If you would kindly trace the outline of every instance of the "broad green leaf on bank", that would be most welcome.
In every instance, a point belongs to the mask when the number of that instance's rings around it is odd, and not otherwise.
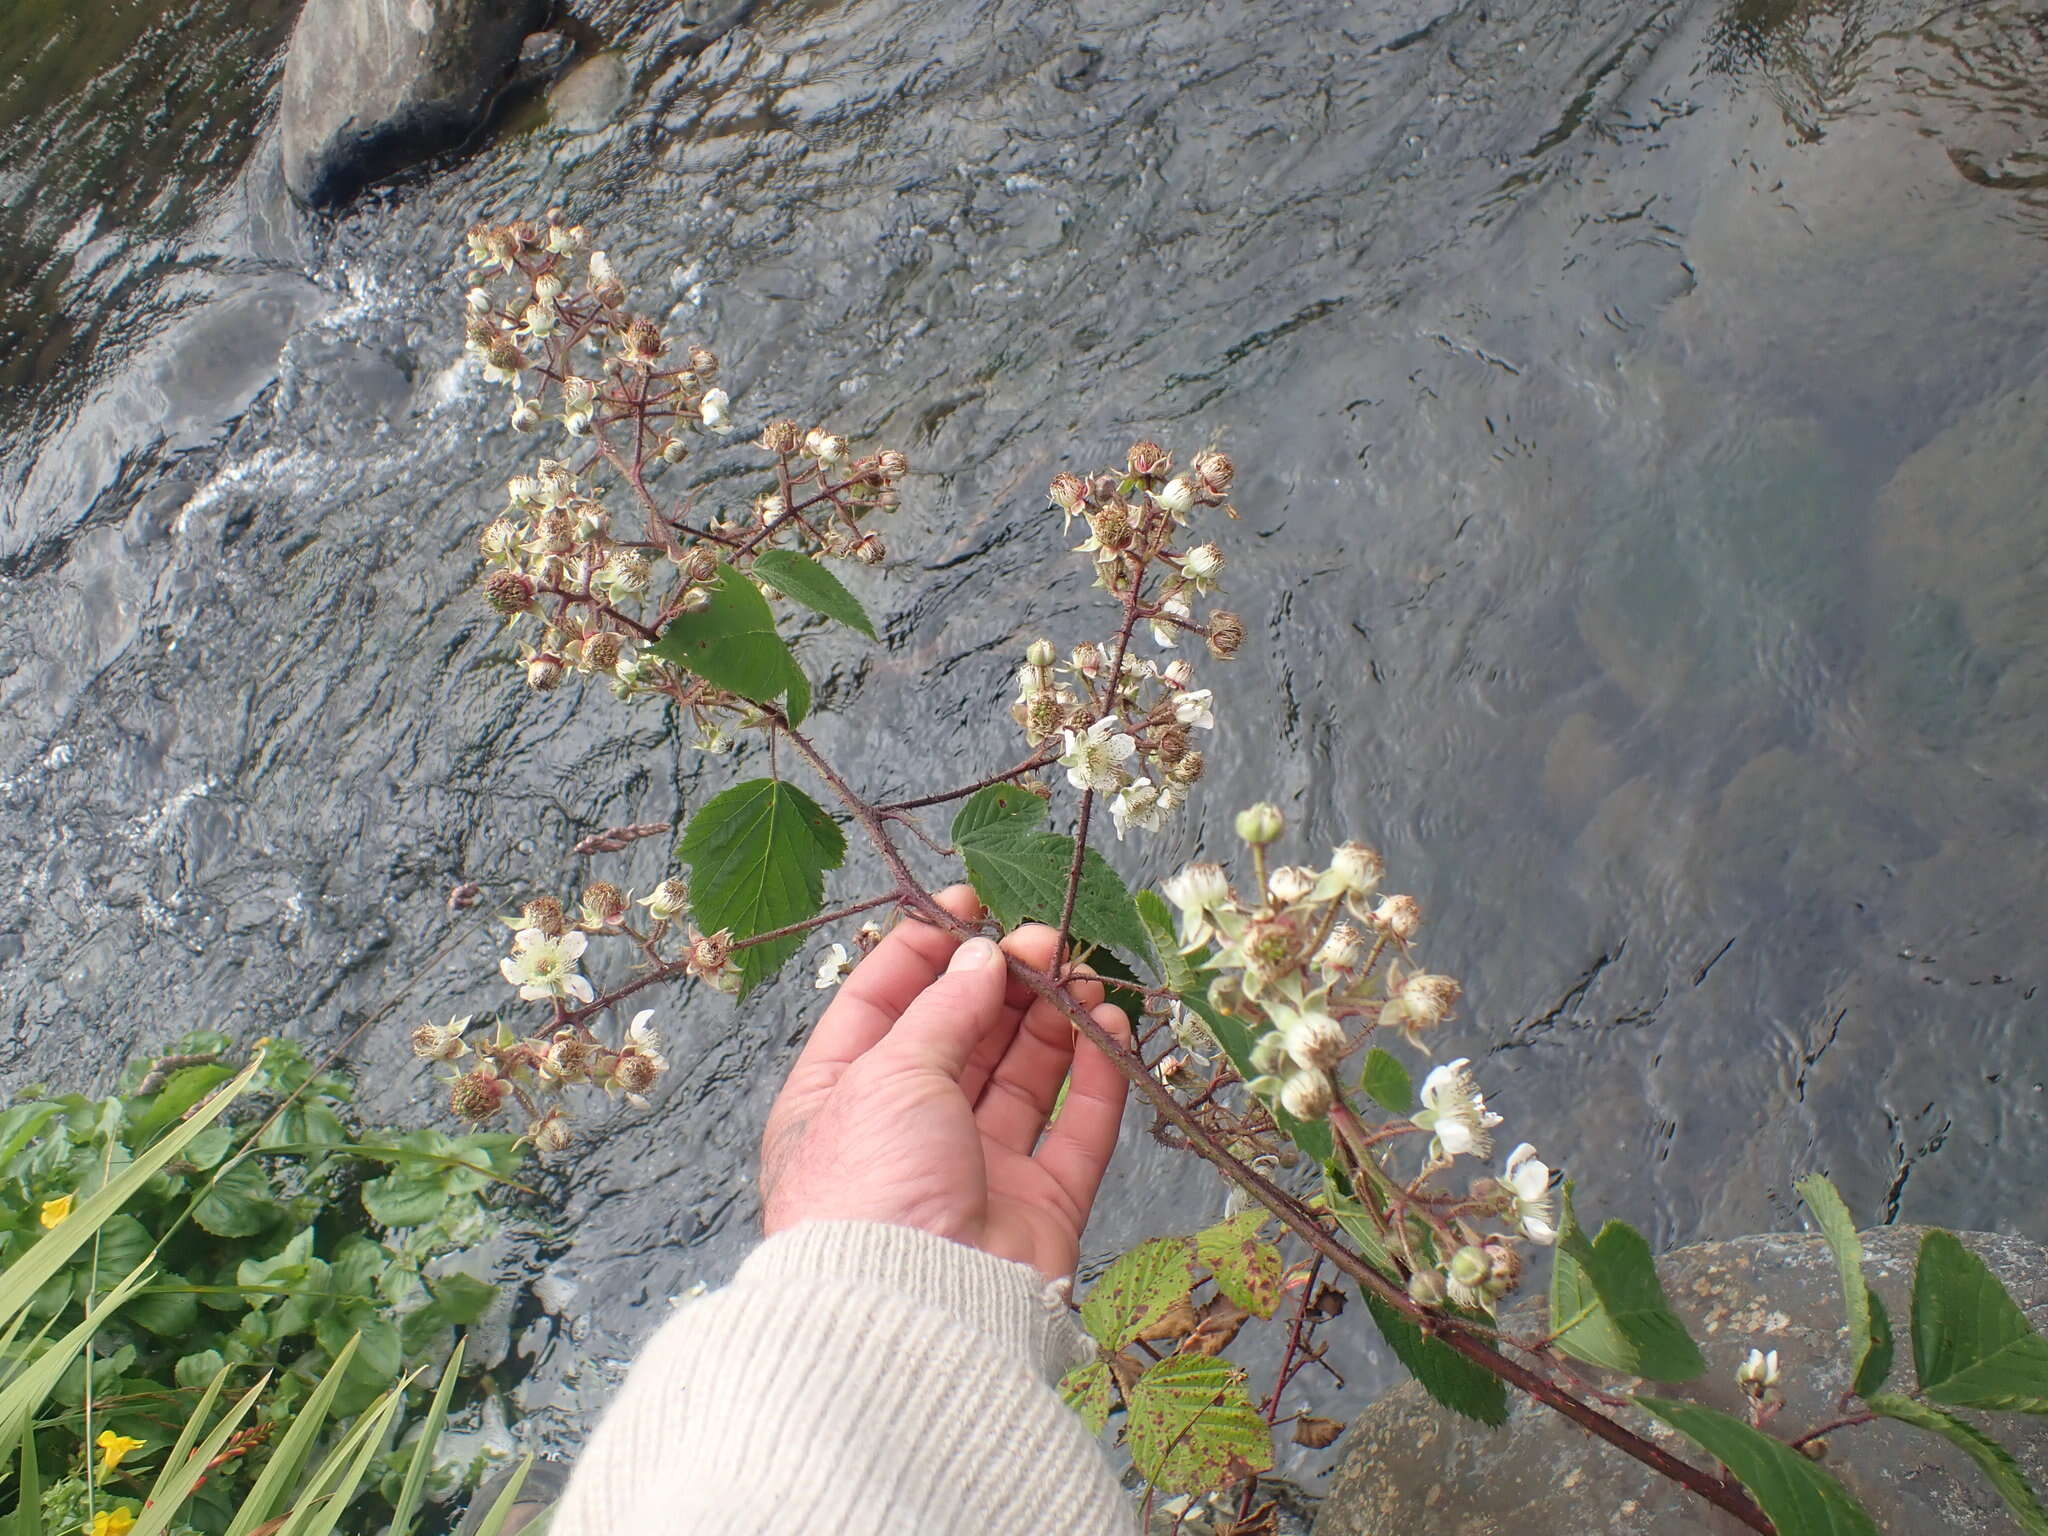
[[[1555,1346],[1575,1358],[1626,1374],[1673,1382],[1693,1379],[1705,1370],[1704,1358],[1668,1304],[1647,1241],[1624,1223],[1610,1220],[1590,1243],[1575,1219],[1569,1185],[1563,1192],[1563,1219],[1557,1243],[1550,1298],[1550,1326],[1557,1331]]]
[[[1277,1246],[1259,1237],[1259,1229],[1270,1216],[1264,1208],[1256,1205],[1237,1216],[1195,1234],[1196,1259],[1209,1268],[1219,1290],[1235,1304],[1262,1318],[1270,1318],[1279,1305],[1282,1258]]]
[[[1852,1391],[1866,1397],[1881,1387],[1889,1374],[1894,1354],[1893,1336],[1883,1303],[1870,1289],[1862,1269],[1863,1247],[1854,1221],[1838,1191],[1823,1175],[1813,1174],[1799,1180],[1794,1186],[1811,1211],[1835,1260],[1840,1277],[1852,1356]]]
[[[1364,1092],[1383,1108],[1396,1115],[1407,1115],[1415,1106],[1415,1092],[1411,1076],[1405,1066],[1394,1056],[1378,1046],[1369,1050],[1363,1066],[1361,1084]]]
[[[1119,1350],[1194,1290],[1193,1244],[1185,1237],[1151,1239],[1124,1253],[1097,1281],[1082,1302],[1079,1315],[1083,1328],[1107,1351]]]
[[[1952,1406],[2048,1413],[2048,1341],[2034,1331],[1996,1276],[1951,1234],[1933,1230],[1923,1240],[1916,1269],[1912,1301],[1912,1344],[1922,1395]]]
[[[846,625],[875,640],[875,628],[861,604],[832,571],[819,562],[787,550],[773,549],[760,552],[754,560],[754,572],[779,592],[806,607]]]
[[[1128,1392],[1125,1431],[1135,1467],[1151,1486],[1170,1492],[1205,1492],[1273,1467],[1270,1430],[1245,1393],[1241,1373],[1225,1361],[1205,1356],[1179,1355],[1150,1366]]]
[[[1785,1443],[1758,1431],[1726,1414],[1702,1406],[1638,1394],[1634,1402],[1690,1438],[1728,1468],[1774,1524],[1780,1536],[1879,1536],[1879,1528],[1835,1478]]]
[[[1214,973],[1204,970],[1197,972],[1197,987],[1183,994],[1183,1003],[1203,1021],[1239,1074],[1248,1081],[1259,1075],[1250,1058],[1255,1040],[1249,1025],[1216,1007],[1208,998],[1208,987]],[[1318,1164],[1327,1164],[1335,1154],[1334,1138],[1327,1121],[1303,1122],[1275,1104],[1269,1108],[1280,1128],[1306,1156]]]
[[[791,724],[800,723],[809,692],[787,643],[777,631],[773,612],[762,593],[747,577],[721,563],[717,582],[709,588],[705,607],[674,617],[648,650],[716,686],[758,703],[769,703],[788,694]]]
[[[1401,1362],[1431,1396],[1446,1408],[1490,1427],[1498,1427],[1507,1421],[1508,1407],[1505,1385],[1502,1380],[1440,1340],[1425,1335],[1417,1325],[1369,1290],[1361,1294],[1380,1333]]]
[[[729,930],[735,939],[745,939],[804,921],[823,909],[823,873],[838,867],[845,854],[845,836],[824,810],[800,790],[777,780],[761,779],[738,784],[705,804],[691,820],[678,845],[678,855],[690,865],[693,917],[705,933]],[[800,934],[735,951],[745,991],[773,973],[804,941]]]
[[[1028,921],[1059,924],[1074,854],[1074,840],[1042,829],[1046,803],[1011,785],[985,788],[969,798],[955,818],[950,831],[976,893],[1006,930]],[[1155,964],[1151,939],[1126,886],[1092,846],[1084,857],[1071,922],[1072,935],[1086,943],[1105,945]]]
[[[1063,1400],[1078,1413],[1092,1434],[1099,1433],[1107,1422],[1114,1405],[1113,1383],[1110,1368],[1106,1362],[1099,1359],[1069,1371],[1059,1383],[1059,1390]]]
[[[1995,1486],[2027,1536],[2048,1536],[2048,1514],[2016,1460],[2002,1444],[1971,1424],[1943,1410],[1897,1394],[1877,1393],[1865,1399],[1870,1411],[1941,1435],[1972,1458]]]

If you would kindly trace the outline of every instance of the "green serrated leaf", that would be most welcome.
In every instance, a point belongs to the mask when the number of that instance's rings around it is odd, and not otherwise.
[[[1156,970],[1162,984],[1182,996],[1197,989],[1206,992],[1206,983],[1198,981],[1199,968],[1191,958],[1180,953],[1174,921],[1168,904],[1157,891],[1147,888],[1135,893],[1134,904],[1151,938]]]
[[[823,909],[823,873],[837,868],[845,856],[845,835],[820,806],[801,791],[777,780],[761,779],[738,784],[704,805],[691,820],[678,846],[678,855],[690,865],[693,914],[706,933],[729,929],[735,939],[744,939],[806,920]],[[803,942],[800,934],[735,951],[745,992],[773,973]]]
[[[855,629],[873,640],[877,634],[862,605],[830,569],[821,563],[790,551],[772,548],[755,556],[754,572],[781,593],[804,606]]]
[[[1866,1406],[1873,1412],[1938,1434],[1970,1456],[1995,1486],[2027,1536],[2048,1536],[2048,1514],[2015,1458],[2002,1444],[1971,1424],[1935,1407],[1895,1394],[1877,1393],[1866,1398]]]
[[[1383,1049],[1374,1046],[1368,1053],[1363,1067],[1361,1083],[1364,1092],[1383,1108],[1396,1115],[1408,1115],[1415,1105],[1415,1094],[1411,1074],[1399,1060]]]
[[[1270,1214],[1262,1207],[1256,1206],[1195,1235],[1196,1260],[1210,1269],[1219,1290],[1234,1303],[1261,1318],[1270,1318],[1280,1303],[1282,1260],[1278,1247],[1257,1235]]]
[[[722,563],[704,608],[676,616],[647,650],[719,687],[758,703],[769,703],[793,690],[808,691],[788,646],[776,629],[774,615],[762,593],[748,578]]]
[[[1192,1242],[1184,1237],[1150,1239],[1122,1255],[1093,1286],[1079,1309],[1082,1326],[1105,1350],[1118,1351],[1177,1302],[1190,1294],[1195,1283]]]
[[[2036,1413],[2048,1412],[2048,1341],[2034,1331],[1996,1276],[1949,1232],[1933,1231],[1922,1242],[1913,1286],[1912,1344],[1922,1395],[1948,1405]]]
[[[1753,1429],[1728,1415],[1699,1405],[1637,1395],[1633,1401],[1697,1443],[1728,1468],[1774,1524],[1780,1536],[1880,1536],[1877,1526],[1836,1479],[1783,1442]]]
[[[1362,1257],[1392,1280],[1400,1275],[1378,1227],[1362,1203],[1357,1200],[1346,1173],[1334,1160],[1325,1164],[1323,1199],[1342,1229],[1352,1240]]]
[[[1852,1216],[1836,1188],[1823,1175],[1811,1174],[1796,1182],[1795,1188],[1810,1209],[1835,1260],[1841,1283],[1853,1359],[1852,1390],[1863,1397],[1877,1390],[1888,1376],[1893,1357],[1893,1340],[1884,1308],[1871,1292],[1862,1270],[1863,1247]]]
[[[1705,1361],[1681,1322],[1670,1309],[1647,1242],[1633,1228],[1615,1220],[1605,1224],[1596,1239],[1588,1242],[1573,1213],[1570,1185],[1566,1186],[1552,1279],[1549,1314],[1559,1350],[1589,1363],[1631,1375],[1672,1382],[1691,1380],[1705,1370]]]
[[[1204,970],[1197,973],[1197,985],[1182,994],[1182,1002],[1200,1017],[1240,1075],[1248,1081],[1259,1075],[1250,1058],[1255,1039],[1247,1024],[1215,1007],[1208,999],[1208,987],[1215,973]],[[1303,1122],[1276,1105],[1270,1107],[1277,1124],[1302,1152],[1318,1164],[1327,1164],[1335,1153],[1334,1138],[1327,1121]]]
[[[1244,1391],[1241,1374],[1224,1360],[1201,1356],[1174,1356],[1150,1366],[1132,1385],[1128,1394],[1125,1433],[1136,1469],[1153,1487],[1170,1492],[1204,1493],[1273,1467],[1271,1432]]]
[[[1114,1405],[1114,1392],[1112,1376],[1107,1363],[1098,1360],[1069,1371],[1060,1381],[1058,1391],[1067,1405],[1080,1415],[1091,1434],[1099,1434],[1107,1422]]]
[[[952,838],[978,896],[1007,930],[1030,920],[1057,925],[1062,911],[1075,848],[1072,838],[1038,829],[1046,810],[1043,802],[1010,786],[995,786],[972,795],[953,820]],[[1094,848],[1085,854],[1071,921],[1072,934],[1083,942],[1106,945],[1156,963],[1148,930],[1122,880]]]
[[[1461,1355],[1440,1340],[1423,1335],[1419,1327],[1369,1290],[1363,1294],[1369,1313],[1389,1347],[1430,1396],[1446,1408],[1490,1427],[1498,1427],[1507,1421],[1508,1406],[1504,1382],[1490,1372]]]

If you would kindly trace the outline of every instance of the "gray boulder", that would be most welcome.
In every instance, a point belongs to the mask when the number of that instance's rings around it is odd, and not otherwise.
[[[1497,1432],[1448,1414],[1410,1381],[1356,1419],[1314,1527],[1315,1536],[1685,1536],[1746,1529],[1537,1404],[1516,1400],[1507,1424]],[[1704,1349],[1709,1374],[1665,1395],[1691,1398],[1739,1415],[1745,1410],[1733,1374],[1750,1347],[1779,1350],[1787,1403],[1776,1423],[1797,1433],[1831,1420],[1848,1375],[1838,1281],[1831,1256],[1818,1237],[1772,1235],[1678,1249],[1658,1265],[1671,1303]],[[2020,1528],[1974,1464],[1945,1443],[1904,1425],[1878,1421],[1833,1433],[1825,1462],[1888,1533],[1898,1536],[2019,1536]],[[1891,1313],[1898,1349],[1891,1387],[1911,1387],[1910,1279],[1923,1228],[1886,1228],[1865,1233],[1866,1272]],[[2022,1239],[1997,1234],[1958,1234],[1998,1275],[2038,1328],[2048,1319],[2048,1250]],[[1967,1415],[2011,1448],[2037,1489],[2048,1488],[2048,1422],[2023,1414]],[[1623,1411],[1628,1424],[1698,1463],[1702,1454],[1641,1412]]]
[[[289,44],[282,88],[280,135],[286,185],[307,206],[327,209],[345,201],[365,184],[420,158],[458,145],[478,129],[518,64],[522,42],[546,14],[548,0],[307,0]]]

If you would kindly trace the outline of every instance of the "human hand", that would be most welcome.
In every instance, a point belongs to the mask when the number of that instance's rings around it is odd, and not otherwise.
[[[1127,1086],[1114,1064],[1055,1007],[1008,977],[1002,951],[1041,971],[1051,964],[1057,934],[1043,925],[1027,925],[997,944],[980,938],[963,943],[923,922],[904,921],[855,967],[816,1026],[770,1112],[762,1144],[763,1224],[768,1236],[808,1219],[869,1220],[917,1228],[1036,1268],[1050,1279],[1071,1274],[1093,1198],[1115,1147]],[[1084,977],[1070,984],[1075,996],[1112,1037],[1130,1038],[1123,1010],[1104,1003],[1101,982]],[[980,912],[970,888],[957,885],[937,898],[948,911],[969,920]],[[1071,1070],[1071,1086],[1049,1133],[1046,1120]]]

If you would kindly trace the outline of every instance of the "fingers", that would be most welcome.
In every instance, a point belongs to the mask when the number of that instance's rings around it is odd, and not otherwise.
[[[1059,1115],[1034,1158],[1072,1202],[1079,1223],[1084,1225],[1100,1182],[1114,1152],[1128,1086],[1115,1065],[1094,1043],[1082,1037],[1075,1042],[1070,1086]],[[1131,1029],[1122,1009],[1104,1003],[1091,1010],[1091,1017],[1113,1038],[1128,1043]]]
[[[1007,985],[1002,1026],[986,1035],[960,1076],[961,1089],[971,1104],[978,1102],[1016,1038],[1019,1026],[1037,995],[1026,982],[1012,972]],[[1025,965],[1043,972],[1051,965],[1057,936],[1055,931],[1044,924],[1025,924],[1000,941],[1005,953]],[[1093,981],[1076,982],[1071,989],[1084,1007],[1091,1007],[1104,999],[1101,984]]]
[[[1034,998],[976,1103],[976,1122],[982,1133],[1001,1146],[1029,1156],[1050,1115],[1074,1060],[1077,1033],[1064,1011],[1051,1000]],[[1101,983],[1078,978],[1069,984],[1078,1002],[1091,1010],[1103,1000]]]
[[[892,930],[851,972],[817,1023],[791,1074],[845,1065],[862,1056],[887,1034],[905,1010],[940,976],[958,946],[954,937],[924,922],[909,919]],[[938,894],[937,901],[945,910],[967,922],[978,918],[981,909],[969,886],[957,885]]]
[[[891,1061],[907,1062],[958,1079],[984,1039],[1003,1025],[1006,967],[1002,952],[993,940],[974,937],[955,949],[946,972],[931,983],[906,1009],[877,1051],[877,1061],[885,1051]]]

